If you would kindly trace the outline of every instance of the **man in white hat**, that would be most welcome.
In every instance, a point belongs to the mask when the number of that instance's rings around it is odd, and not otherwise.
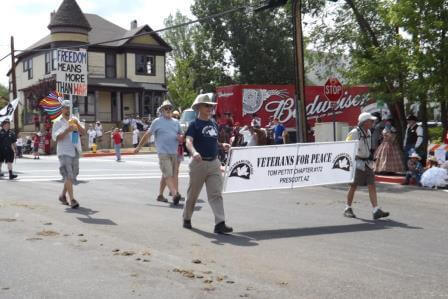
[[[182,197],[178,191],[178,178],[177,174],[178,160],[177,152],[179,142],[182,140],[180,124],[176,119],[172,118],[173,106],[168,100],[165,100],[160,107],[161,116],[154,120],[147,132],[143,136],[135,150],[135,153],[138,153],[142,147],[150,137],[151,135],[155,135],[155,143],[159,159],[159,163],[162,174],[160,193],[156,201],[167,202],[167,198],[164,198],[162,186],[164,180],[169,189],[172,196],[174,205],[178,204]]]
[[[369,113],[361,113],[358,118],[358,127],[352,130],[348,135],[346,141],[359,140],[358,151],[356,157],[356,169],[354,181],[349,190],[347,197],[347,201],[346,208],[343,215],[350,218],[356,218],[356,217],[351,206],[353,201],[355,192],[358,186],[368,186],[370,200],[373,208],[373,219],[377,219],[389,216],[389,213],[383,211],[378,207],[377,200],[377,196],[374,171],[373,172],[374,162],[372,150],[372,143],[370,130],[373,126],[374,122],[377,119]]]
[[[195,100],[191,109],[198,111],[198,116],[196,120],[190,123],[186,133],[186,146],[192,157],[189,167],[190,169],[190,176],[187,199],[185,205],[183,215],[183,228],[192,229],[191,220],[196,202],[204,184],[206,185],[208,200],[215,217],[215,225],[214,232],[222,234],[230,233],[234,230],[225,224],[225,219],[222,192],[223,182],[221,168],[221,164],[218,158],[218,129],[217,124],[210,119],[216,103],[212,102],[208,95],[199,95]],[[226,151],[230,148],[230,144],[221,144]]]
[[[73,208],[79,208],[79,203],[74,199],[73,183],[79,172],[79,159],[82,152],[80,135],[86,134],[86,131],[77,118],[70,116],[70,110],[71,102],[65,99],[62,103],[62,117],[54,123],[52,130],[52,138],[57,144],[57,154],[60,164],[60,172],[64,180],[64,185],[63,190],[59,198],[60,202],[65,205],[69,205]]]

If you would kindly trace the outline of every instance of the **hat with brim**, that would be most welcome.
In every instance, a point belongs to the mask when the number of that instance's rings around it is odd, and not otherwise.
[[[429,161],[433,162],[438,163],[438,161],[436,157],[435,156],[431,156],[428,158],[428,162]]]
[[[173,106],[169,100],[164,100],[161,106],[160,107],[161,110],[165,108],[165,107],[169,107],[173,108]]]
[[[408,157],[411,158],[415,158],[419,160],[421,160],[421,158],[418,154],[414,152],[415,153],[413,153]]]
[[[202,104],[206,104],[215,106],[217,104],[213,102],[212,102],[209,96],[205,94],[197,96],[191,107],[193,110],[197,110],[200,105]]]
[[[365,112],[363,113],[361,113],[358,118],[358,123],[359,125],[364,123],[365,122],[369,120],[373,120],[373,121],[377,119],[377,118],[372,115],[371,113]]]
[[[417,123],[418,119],[417,117],[413,115],[409,115],[407,118],[408,121],[416,121]]]
[[[61,106],[62,104],[62,108],[70,108],[71,106],[71,102],[68,100],[64,100],[63,102],[62,100]]]

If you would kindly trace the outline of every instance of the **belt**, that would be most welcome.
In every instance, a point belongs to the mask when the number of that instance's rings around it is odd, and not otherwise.
[[[213,161],[217,158],[215,157],[202,157],[202,160],[205,161]]]

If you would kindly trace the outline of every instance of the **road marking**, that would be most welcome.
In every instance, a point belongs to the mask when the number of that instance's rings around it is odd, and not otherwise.
[[[161,175],[160,171],[155,171],[153,172],[149,172],[138,174],[132,173],[128,173],[108,174],[92,174],[84,175],[82,174],[78,176],[81,177],[85,177],[83,176],[94,177],[118,177],[123,176],[121,177],[132,176],[140,176],[157,175],[161,176]],[[60,179],[61,175],[58,173],[56,173],[52,175],[27,176],[20,176],[19,179],[23,178],[24,179],[32,179],[32,178],[36,179],[43,178],[41,179],[59,177]],[[181,171],[180,175],[187,175],[187,173],[182,173]]]
[[[159,175],[147,175],[143,176],[126,176],[116,177],[106,176],[102,177],[84,176],[80,176],[78,177],[79,181],[88,181],[111,180],[127,180],[150,179],[159,179],[162,177]],[[62,180],[60,176],[57,177],[55,176],[51,177],[41,178],[37,178],[27,179],[29,178],[18,179],[14,180],[18,183],[21,182],[43,182],[60,181]],[[190,176],[186,175],[182,175],[184,174],[180,175],[179,174],[179,178],[187,178]],[[4,181],[7,182],[10,180],[0,180],[0,182]]]

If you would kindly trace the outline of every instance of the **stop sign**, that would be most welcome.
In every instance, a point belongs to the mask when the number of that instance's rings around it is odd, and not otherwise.
[[[331,101],[337,101],[342,97],[343,93],[343,87],[342,85],[337,78],[329,78],[325,84],[324,87],[324,93],[327,98]]]

